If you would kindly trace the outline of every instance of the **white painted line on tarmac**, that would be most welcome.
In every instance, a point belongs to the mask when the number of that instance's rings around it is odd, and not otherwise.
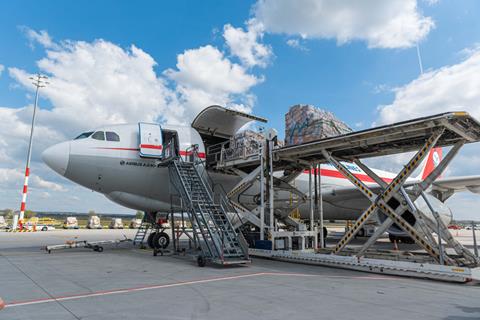
[[[204,283],[237,279],[262,275],[265,273],[251,273],[249,274],[245,274],[233,276],[211,278],[189,281],[183,281],[174,283],[158,285],[145,286],[121,289],[110,290],[81,294],[72,295],[49,298],[45,298],[32,300],[15,302],[7,303],[4,308],[9,308],[23,306],[53,302],[74,300],[78,299],[101,296],[135,292],[140,291],[153,290],[157,289],[190,285]]]
[[[6,303],[4,308],[11,308],[32,305],[54,302],[68,301],[73,300],[95,297],[143,291],[161,289],[165,288],[185,286],[206,283],[239,279],[251,277],[264,276],[285,276],[308,277],[316,277],[336,279],[336,278],[347,279],[374,280],[395,280],[395,277],[362,276],[346,276],[324,275],[300,273],[278,272],[259,272],[257,273],[251,273],[232,276],[219,277],[187,281],[182,281],[174,283],[157,285],[144,286],[129,288],[109,290],[64,296],[54,297]]]

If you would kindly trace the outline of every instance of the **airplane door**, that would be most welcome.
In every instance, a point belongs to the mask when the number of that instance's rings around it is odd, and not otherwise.
[[[161,128],[159,124],[147,123],[139,122],[140,147],[140,151],[139,153],[141,157],[152,158],[162,158],[162,141]]]

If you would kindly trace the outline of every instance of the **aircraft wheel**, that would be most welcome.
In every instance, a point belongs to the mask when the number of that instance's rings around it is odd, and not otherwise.
[[[154,249],[153,240],[153,239],[156,234],[156,232],[151,232],[148,237],[147,239],[147,243],[149,248]]]
[[[389,234],[389,239],[391,243],[395,243],[393,242],[398,241],[397,237],[391,234]]]
[[[402,237],[400,239],[402,243],[409,244],[414,244],[415,242],[413,238],[406,236]]]
[[[164,249],[168,247],[170,240],[168,234],[164,232],[158,232],[154,237],[152,241],[153,245],[156,249]]]
[[[197,263],[199,267],[205,267],[206,263],[206,262],[205,258],[201,255],[200,254],[197,258]]]

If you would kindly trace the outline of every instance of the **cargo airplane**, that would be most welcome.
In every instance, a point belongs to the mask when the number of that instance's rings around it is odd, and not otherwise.
[[[53,145],[43,152],[42,157],[45,163],[57,173],[78,184],[104,195],[112,201],[126,207],[151,213],[168,213],[171,207],[171,190],[168,167],[158,165],[167,154],[186,155],[191,145],[197,145],[199,157],[208,159],[209,146],[227,141],[245,124],[254,120],[267,121],[261,118],[216,106],[212,106],[203,110],[195,119],[190,126],[177,126],[141,123],[106,126],[82,133],[72,140]],[[329,164],[322,164],[321,168],[324,220],[355,220],[370,203],[342,174]],[[480,193],[480,175],[470,177],[444,178],[436,180],[427,195],[429,200],[445,222],[450,222],[452,214],[448,206],[444,202],[453,192],[468,190],[474,193]],[[406,182],[417,182],[426,177],[441,159],[441,148],[434,148],[424,161],[422,171],[418,177],[411,178]],[[230,190],[241,180],[240,176],[212,171],[210,175],[215,183],[220,183],[226,190]],[[349,170],[369,186],[377,184],[354,163],[347,163]],[[307,170],[300,174],[292,183],[298,189],[306,194],[308,189],[309,175]],[[388,231],[391,236],[408,241],[404,232],[393,225]],[[392,173],[380,170],[373,171],[388,183],[396,176]],[[420,196],[415,203],[417,207],[428,215],[429,211],[425,202]],[[302,218],[309,218],[309,207],[306,203],[298,207]],[[258,185],[248,192],[253,197],[258,189]],[[414,216],[405,219],[412,224],[416,223]],[[243,199],[247,204],[256,202],[244,196]],[[288,198],[289,194],[284,194],[282,198]]]

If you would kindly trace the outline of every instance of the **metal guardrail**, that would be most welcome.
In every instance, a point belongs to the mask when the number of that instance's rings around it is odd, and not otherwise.
[[[197,173],[199,173],[201,179],[208,190],[211,198],[214,203],[218,203],[222,209],[226,213],[233,213],[236,218],[243,224],[245,222],[234,207],[231,204],[227,195],[227,193],[221,184],[215,183],[211,177],[208,173],[206,166],[206,160],[199,157],[198,150],[198,146],[193,146],[186,149],[186,156],[193,155],[193,162],[196,167],[200,166],[202,170],[197,170]],[[239,240],[241,246],[248,259],[248,244],[241,232],[236,232],[232,224],[230,219],[227,217],[228,224],[236,235]],[[218,202],[215,201],[215,197],[216,193],[218,196]],[[222,238],[224,236],[222,230]],[[215,192],[216,189],[219,192]]]

